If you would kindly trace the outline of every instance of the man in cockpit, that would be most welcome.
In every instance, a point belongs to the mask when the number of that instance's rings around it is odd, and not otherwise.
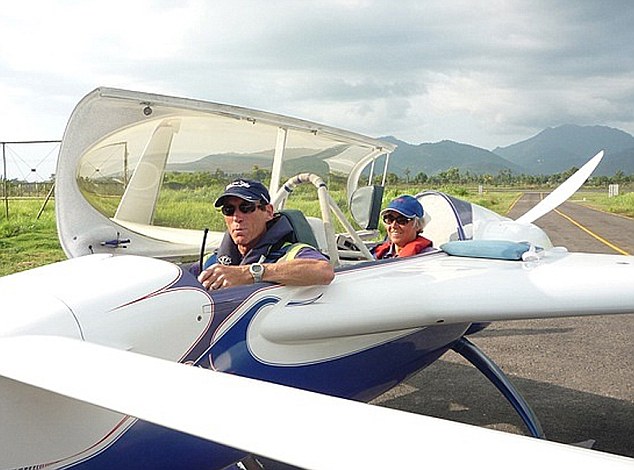
[[[334,271],[327,258],[312,246],[294,242],[293,229],[288,220],[275,213],[268,190],[260,181],[237,179],[228,185],[213,205],[221,209],[227,228],[224,238],[216,253],[206,261],[198,278],[205,288],[210,290],[265,281],[288,285],[327,285],[334,279]]]

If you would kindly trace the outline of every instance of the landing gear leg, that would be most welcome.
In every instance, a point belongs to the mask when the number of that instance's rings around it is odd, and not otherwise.
[[[515,410],[527,427],[531,435],[534,437],[546,439],[540,423],[537,417],[523,397],[500,368],[473,343],[464,336],[454,344],[452,349],[466,359],[488,378],[491,383],[499,390]]]

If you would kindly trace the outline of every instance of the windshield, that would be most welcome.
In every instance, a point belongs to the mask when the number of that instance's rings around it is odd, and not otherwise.
[[[202,229],[224,232],[223,218],[212,204],[229,181],[239,177],[259,180],[268,186],[273,197],[288,178],[303,173],[317,174],[337,196],[337,203],[345,210],[356,187],[363,168],[380,156],[393,151],[394,145],[365,136],[294,118],[228,105],[105,88],[96,90],[82,100],[71,116],[60,152],[56,190],[59,233],[66,252],[72,256],[100,250],[114,238],[132,238],[135,252],[156,254],[163,251],[172,253],[195,252]],[[320,211],[314,187],[302,184],[292,196],[287,207],[299,209],[308,216],[319,217]]]

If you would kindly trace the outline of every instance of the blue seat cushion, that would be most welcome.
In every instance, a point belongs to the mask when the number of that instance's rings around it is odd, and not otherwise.
[[[508,260],[521,260],[523,254],[530,249],[530,243],[526,242],[516,242],[501,240],[462,240],[460,241],[451,241],[443,244],[439,247],[448,254],[455,256],[484,258]]]

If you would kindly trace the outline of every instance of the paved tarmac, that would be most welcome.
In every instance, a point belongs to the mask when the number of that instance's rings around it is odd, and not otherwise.
[[[626,315],[582,317],[561,319],[497,322],[469,338],[501,367],[528,401],[540,420],[548,440],[566,443],[574,443],[595,439],[594,449],[634,458],[634,314]],[[374,401],[385,406],[519,434],[527,434],[524,425],[501,395],[481,374],[458,355],[450,351],[434,364]],[[565,246],[570,251],[617,254],[634,254],[634,220],[593,210],[572,202],[567,202],[535,222],[547,232],[555,246]],[[538,202],[542,195],[538,193],[526,193],[513,208],[508,217],[516,218]]]

